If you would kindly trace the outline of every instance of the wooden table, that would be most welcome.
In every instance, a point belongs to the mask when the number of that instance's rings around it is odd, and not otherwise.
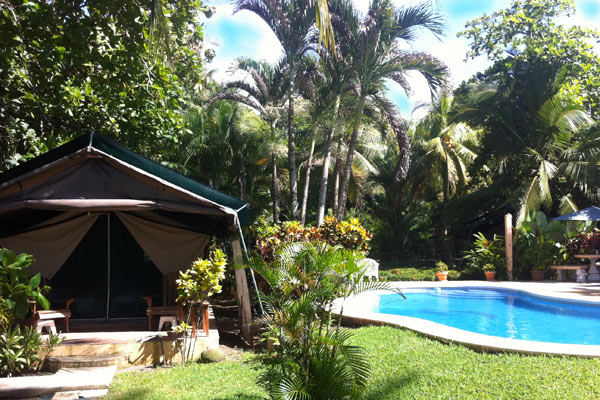
[[[588,259],[590,263],[590,267],[588,273],[587,281],[595,282],[600,281],[600,272],[596,265],[597,260],[600,259],[600,254],[584,254],[582,255],[575,255],[575,258]]]

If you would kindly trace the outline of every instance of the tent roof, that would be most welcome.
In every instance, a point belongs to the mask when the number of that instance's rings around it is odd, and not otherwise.
[[[187,193],[198,200],[200,205],[188,200],[186,203],[176,204],[179,209],[169,208],[169,204],[174,204],[172,196],[162,195],[160,205],[167,204],[166,211],[185,211],[182,207],[201,213],[205,211],[210,214],[212,208],[224,210],[229,214],[236,213],[241,225],[247,225],[249,221],[249,211],[248,204],[242,201],[215,190],[130,150],[114,141],[96,133],[91,133],[79,137],[39,156],[25,163],[0,174],[0,201],[3,197],[2,191],[8,188],[16,182],[49,169],[54,165],[73,163],[82,153],[89,159],[92,166],[95,155],[107,156],[112,160],[113,168],[117,163],[122,167],[135,171],[138,176],[142,176],[153,181],[171,186],[173,190],[183,193]],[[49,200],[44,200],[46,208],[58,210],[72,209],[73,205],[66,200],[53,203]],[[81,201],[77,209],[86,209],[91,201],[85,202],[86,196],[80,196]],[[129,206],[122,201],[112,205],[123,210]],[[139,202],[138,206],[144,206],[151,207],[157,204]],[[23,201],[23,207],[39,207],[34,204],[29,204]]]
[[[588,208],[582,209],[575,212],[557,217],[551,220],[564,221],[600,221],[600,208],[596,207],[597,206],[593,206]]]

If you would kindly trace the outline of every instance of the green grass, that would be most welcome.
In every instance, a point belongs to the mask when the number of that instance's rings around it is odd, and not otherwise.
[[[600,399],[600,360],[562,357],[530,356],[511,354],[481,354],[460,346],[445,344],[422,337],[414,333],[390,327],[367,327],[356,330],[355,343],[365,347],[372,366],[371,382],[365,398],[369,400],[430,399]],[[254,380],[258,372],[259,364],[249,353],[242,361],[234,361],[215,364],[203,364],[144,372],[126,373],[117,376],[109,392],[109,399],[141,399],[256,400],[264,398],[264,392],[254,384]]]

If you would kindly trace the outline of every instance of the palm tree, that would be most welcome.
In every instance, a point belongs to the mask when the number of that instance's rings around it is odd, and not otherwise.
[[[591,199],[597,192],[596,168],[593,163],[600,153],[600,145],[593,133],[592,120],[582,107],[560,92],[565,77],[564,68],[548,60],[534,58],[515,63],[510,74],[496,81],[496,86],[485,82],[468,87],[463,100],[461,118],[469,118],[487,131],[483,137],[481,153],[487,156],[478,163],[486,162],[493,167],[492,173],[502,176],[509,176],[514,183],[512,191],[519,194],[517,224],[521,223],[530,211],[546,210],[550,213],[555,199],[566,210],[573,207],[571,196],[575,191]],[[527,85],[519,84],[527,81]]]
[[[437,35],[441,33],[442,25],[442,18],[433,11],[431,5],[423,4],[395,9],[390,0],[373,0],[366,16],[363,20],[348,0],[339,0],[332,3],[332,12],[341,17],[332,21],[339,32],[337,35],[339,44],[351,58],[358,84],[358,97],[352,131],[342,177],[339,202],[336,217],[342,218],[345,210],[353,158],[361,127],[366,98],[384,89],[383,79],[390,79],[398,83],[408,92],[409,88],[405,75],[410,70],[419,72],[423,75],[432,91],[436,90],[445,83],[446,67],[440,62],[428,54],[408,51],[399,42],[411,43],[415,40],[419,29],[426,29]],[[409,143],[406,131],[396,131],[405,145]],[[401,169],[403,179],[409,165],[404,165]],[[403,157],[404,162],[408,163],[409,157]]]
[[[286,64],[285,59],[275,66],[264,61],[260,62],[245,58],[240,58],[235,61],[230,70],[238,79],[226,83],[224,90],[211,98],[207,103],[208,105],[217,100],[226,99],[242,103],[250,107],[260,114],[263,119],[269,124],[270,134],[270,148],[272,183],[271,188],[273,219],[275,223],[279,223],[279,188],[277,166],[277,162],[279,150],[279,136],[277,132],[277,124],[280,118],[281,110],[281,105],[286,95],[288,84]]]
[[[441,177],[442,185],[442,192],[444,203],[452,196],[461,194],[469,180],[468,167],[476,157],[476,153],[471,149],[476,143],[476,132],[465,123],[453,121],[451,115],[453,99],[449,93],[444,91],[428,106],[428,112],[417,124],[415,128],[415,138],[423,138],[420,144],[426,151],[425,156],[421,158],[420,162],[425,164],[429,173],[437,174]],[[426,180],[426,177],[421,177],[421,180]],[[415,109],[424,107],[420,106]]]
[[[294,99],[296,92],[295,82],[299,61],[310,48],[309,33],[314,21],[311,16],[315,11],[315,2],[311,0],[237,0],[235,12],[246,10],[253,12],[263,20],[275,34],[284,50],[288,71],[288,93],[287,97],[288,107],[287,123],[288,143],[288,156],[289,186],[291,201],[291,216],[296,219],[298,214],[297,170],[296,161],[296,140],[294,120]]]

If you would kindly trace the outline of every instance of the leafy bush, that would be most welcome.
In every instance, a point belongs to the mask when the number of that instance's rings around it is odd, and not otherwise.
[[[286,243],[301,242],[315,243],[324,242],[332,246],[340,246],[346,249],[359,251],[365,255],[368,253],[370,240],[372,236],[360,223],[359,218],[352,218],[347,221],[338,222],[334,217],[328,216],[320,227],[304,227],[297,221],[293,221],[285,222],[279,225],[268,225],[264,219],[260,219],[253,227],[253,231],[257,238],[257,247],[262,257],[266,260],[273,260],[276,251]]]
[[[200,258],[192,263],[192,267],[185,271],[180,271],[180,278],[176,281],[178,296],[177,300],[183,304],[196,304],[211,296],[215,293],[219,293],[222,289],[220,282],[225,276],[226,257],[221,249],[215,249],[210,252],[208,260]]]
[[[399,268],[395,269],[380,271],[380,279],[384,281],[437,281],[436,272],[438,272],[437,268],[426,269],[406,268]],[[461,272],[454,270],[448,270],[448,280],[455,280],[464,279]]]
[[[192,336],[189,332],[191,322],[195,314],[195,321],[198,326],[201,322],[202,312],[194,312],[202,302],[212,295],[221,291],[221,282],[225,275],[225,269],[227,261],[224,253],[221,249],[213,248],[210,252],[208,260],[200,258],[192,263],[192,267],[185,271],[180,271],[180,278],[176,281],[178,294],[177,301],[185,306],[186,314],[185,321],[181,321],[180,325],[173,328],[174,331],[183,335],[183,340],[181,344],[180,351],[183,363],[189,361],[193,356]]]
[[[248,265],[263,277],[269,286],[268,292],[262,294],[267,312],[261,322],[267,327],[263,338],[274,347],[265,358],[265,371],[259,376],[258,383],[266,389],[272,399],[342,399],[359,398],[366,388],[370,367],[363,349],[351,344],[352,332],[340,328],[341,317],[335,325],[333,321],[332,307],[337,297],[347,298],[366,290],[390,288],[385,283],[362,280],[366,267],[361,254],[338,246],[332,247],[325,243],[298,242],[285,244],[276,251],[272,262],[268,262],[259,256],[250,259]]]
[[[50,307],[49,301],[44,295],[49,289],[49,287],[40,287],[41,277],[39,273],[30,278],[25,270],[34,260],[33,256],[24,253],[17,255],[13,251],[3,248],[0,251],[0,300],[2,303],[0,310],[2,314],[0,321],[4,320],[7,325],[16,320],[21,320],[25,318],[30,309],[29,301],[35,301],[45,309]]]
[[[468,261],[470,267],[479,269],[483,271],[485,265],[491,264],[499,274],[504,275],[506,268],[505,238],[502,236],[494,234],[493,238],[491,240],[487,239],[483,233],[479,232],[474,234],[475,240],[473,243],[473,248],[465,252],[464,256]]]
[[[526,278],[529,270],[546,270],[553,263],[560,263],[563,257],[561,253],[561,243],[566,242],[574,233],[569,231],[568,224],[564,224],[558,221],[548,221],[544,213],[539,211],[529,213],[518,229],[517,227],[514,243],[514,261],[515,269],[519,277]]]
[[[14,376],[26,372],[33,372],[37,371],[41,368],[46,357],[62,341],[62,337],[50,333],[46,343],[42,342],[41,335],[33,328],[28,326],[24,327],[16,326],[6,328],[0,338],[0,376]]]

